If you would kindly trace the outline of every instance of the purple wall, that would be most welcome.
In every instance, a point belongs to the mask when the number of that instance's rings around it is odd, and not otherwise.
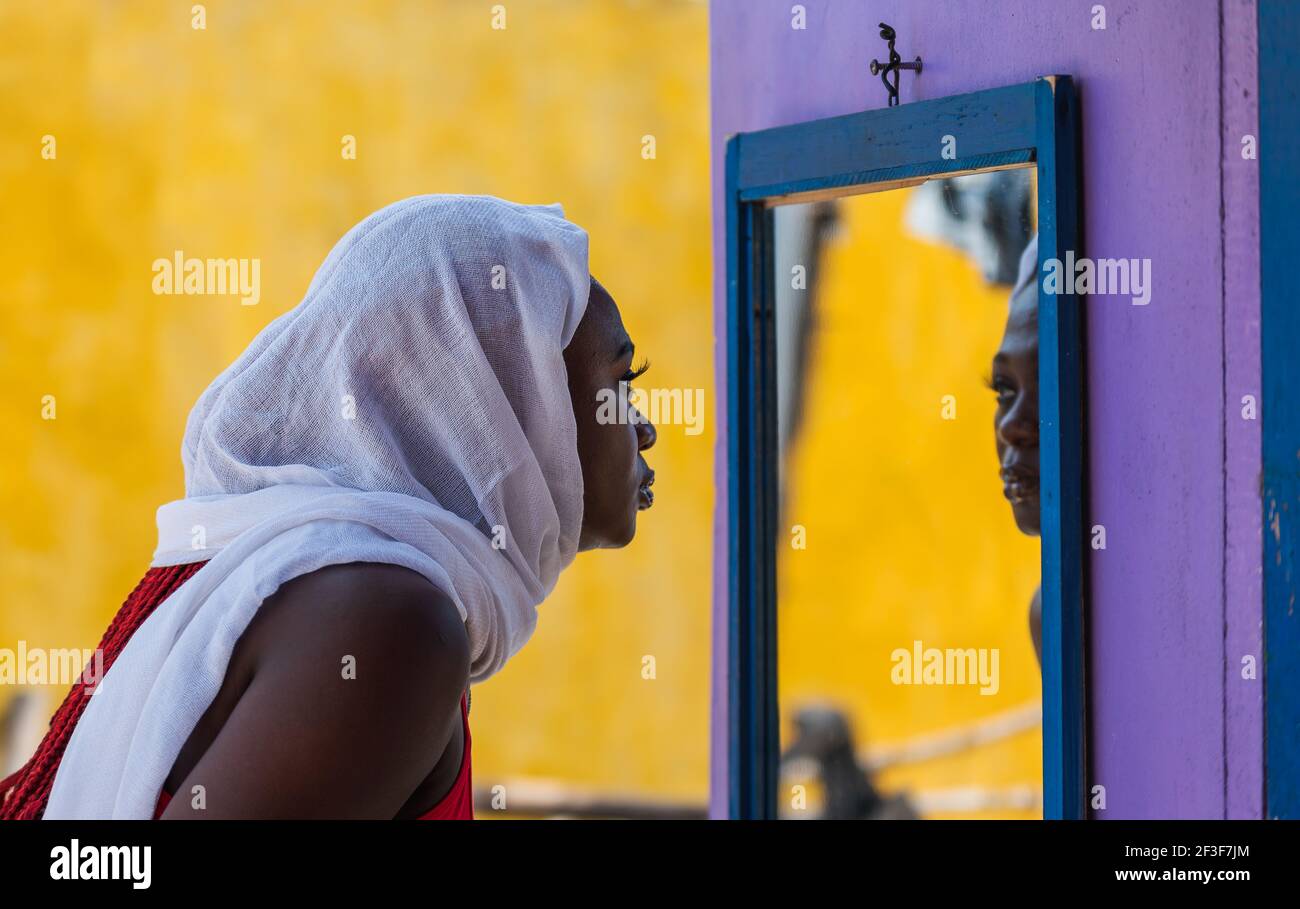
[[[1257,133],[1254,0],[987,0],[806,0],[807,29],[793,30],[790,0],[712,0],[711,19],[715,263],[724,263],[723,143],[733,133],[884,106],[884,88],[866,67],[885,50],[876,23],[894,25],[903,59],[923,56],[924,74],[901,76],[902,103],[1024,82],[1049,73],[1072,74],[1082,94],[1086,253],[1092,257],[1150,257],[1154,290],[1150,306],[1136,307],[1126,298],[1095,296],[1087,301],[1091,522],[1106,525],[1108,549],[1091,555],[1090,656],[1090,783],[1106,786],[1106,818],[1260,817],[1262,783],[1261,682],[1240,679],[1241,656],[1261,656],[1259,424],[1241,419],[1241,395],[1259,393],[1258,186],[1254,161],[1241,160],[1241,135]],[[713,814],[724,816],[726,800],[726,409],[719,406],[714,621]],[[725,401],[725,268],[715,269],[717,400]],[[1091,29],[1092,7],[1105,5],[1106,30]]]
[[[1257,159],[1242,158],[1242,136],[1258,137],[1257,9],[1255,0],[1225,0],[1222,45],[1224,257],[1225,534],[1225,745],[1227,817],[1236,818],[1263,817],[1263,682],[1242,678],[1242,656],[1251,654],[1262,664],[1262,582],[1261,423],[1242,419],[1242,396],[1258,398],[1261,378],[1260,327],[1259,186]]]

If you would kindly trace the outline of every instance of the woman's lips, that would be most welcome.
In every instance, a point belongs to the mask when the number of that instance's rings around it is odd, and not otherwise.
[[[1000,475],[1004,484],[1004,496],[1013,504],[1021,504],[1031,500],[1037,496],[1039,483],[1038,475],[1021,467],[1002,468]]]
[[[645,510],[651,507],[654,502],[654,492],[649,488],[653,485],[655,478],[654,471],[651,470],[641,484],[638,491],[638,510]]]

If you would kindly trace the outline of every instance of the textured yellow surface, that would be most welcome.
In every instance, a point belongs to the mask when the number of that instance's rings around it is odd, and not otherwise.
[[[993,433],[994,394],[983,385],[1005,324],[1007,292],[987,285],[963,254],[915,238],[902,228],[906,190],[841,199],[841,230],[828,249],[803,425],[790,457],[785,539],[778,548],[780,694],[784,721],[791,707],[806,700],[829,697],[847,707],[862,746],[890,746],[966,725],[1040,699],[1040,677],[1027,628],[1027,608],[1039,577],[1039,541],[1019,534],[1001,490]],[[1036,727],[995,744],[885,772],[878,782],[887,790],[929,791],[972,785],[998,788],[1041,783],[1040,730]],[[977,686],[893,685],[891,651],[912,648],[915,639],[937,648],[998,648],[1001,687],[996,695],[980,695]],[[788,529],[798,523],[807,528],[807,549],[792,549]],[[956,420],[941,419],[943,396],[956,398]],[[1028,817],[1035,812],[1011,812],[1004,816]]]
[[[655,364],[641,384],[707,389],[708,409],[702,435],[666,425],[654,453],[658,499],[630,550],[584,555],[543,608],[537,636],[504,673],[474,691],[474,781],[519,775],[703,801],[707,790],[713,425],[706,7],[689,1],[510,0],[504,31],[491,28],[491,4],[463,2],[211,2],[204,31],[191,28],[190,3],[18,0],[0,5],[0,236],[0,413],[6,444],[0,451],[0,578],[0,646],[91,647],[149,562],[155,507],[181,494],[180,435],[195,397],[267,322],[296,303],[332,243],[368,212],[407,195],[429,192],[488,193],[527,202],[559,202],[592,236],[592,269],[618,299],[637,345]],[[151,262],[178,249],[191,256],[261,258],[261,303],[243,308],[233,296],[153,296]],[[55,395],[57,419],[40,419],[43,395]],[[345,134],[356,137],[356,160],[340,155]],[[55,136],[55,159],[40,157],[45,135]],[[645,656],[655,657],[655,680],[642,679]],[[646,135],[655,137],[655,158],[641,155]]]

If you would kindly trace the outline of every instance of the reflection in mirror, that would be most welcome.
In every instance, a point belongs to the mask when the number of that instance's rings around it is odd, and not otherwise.
[[[778,812],[787,818],[1036,818],[1042,816],[1041,689],[1036,647],[1039,574],[1036,228],[1034,172],[1029,168],[965,175],[896,190],[773,208],[780,460],[777,554],[777,652],[782,751]]]

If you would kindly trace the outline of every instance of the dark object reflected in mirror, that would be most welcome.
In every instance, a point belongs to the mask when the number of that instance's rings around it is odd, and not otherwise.
[[[841,709],[828,705],[817,705],[798,709],[793,716],[794,735],[791,743],[782,756],[783,788],[793,793],[787,810],[780,816],[784,819],[863,820],[914,820],[920,818],[905,793],[884,796],[873,782],[871,769],[858,759],[859,742],[855,742],[848,718]]]

